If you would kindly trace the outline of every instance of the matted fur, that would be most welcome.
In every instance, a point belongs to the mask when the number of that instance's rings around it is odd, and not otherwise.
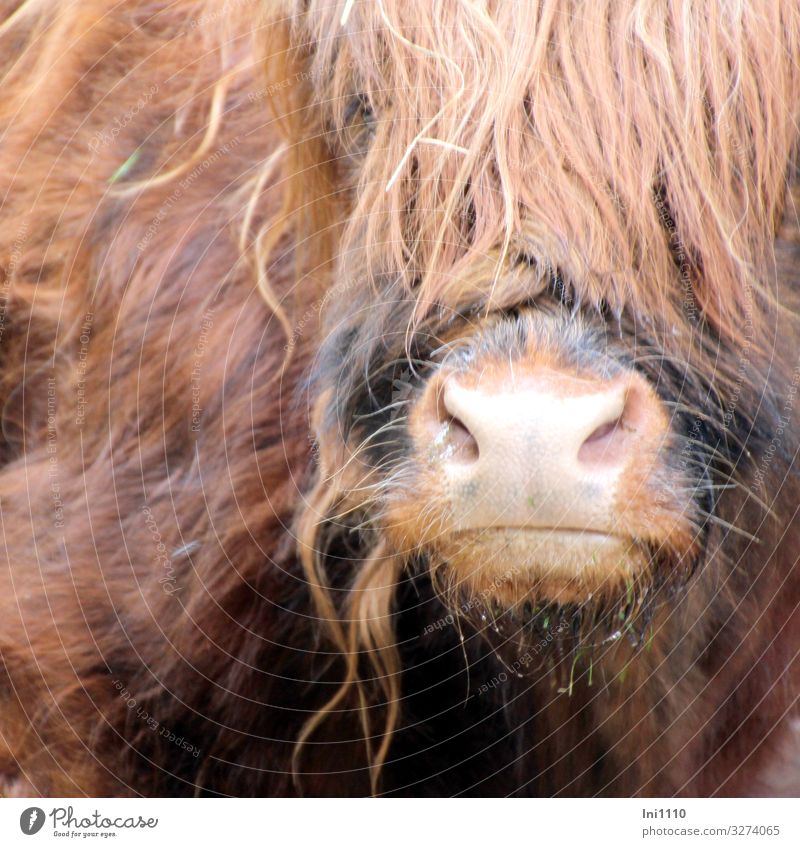
[[[792,405],[773,461],[760,461],[795,387],[789,316],[799,266],[795,205],[785,192],[798,140],[800,11],[795,2],[441,2],[271,3],[131,2],[29,2],[0,4],[2,257],[6,276],[2,329],[3,464],[0,479],[4,551],[0,653],[4,661],[0,769],[6,790],[19,793],[438,793],[755,793],[797,697],[796,446]],[[541,672],[491,697],[463,702],[464,689],[505,672],[506,650],[451,626],[426,645],[418,633],[451,615],[414,553],[399,557],[380,530],[386,479],[362,449],[353,396],[381,367],[411,355],[420,334],[438,338],[456,321],[530,302],[556,278],[568,286],[575,309],[633,326],[666,363],[688,361],[688,377],[747,456],[728,470],[735,487],[716,513],[703,568],[657,615],[647,650],[617,639],[598,649],[590,672],[578,652],[547,650]]]

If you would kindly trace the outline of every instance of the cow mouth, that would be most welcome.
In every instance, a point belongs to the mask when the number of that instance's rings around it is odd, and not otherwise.
[[[456,536],[473,536],[477,533],[484,537],[493,534],[499,534],[504,536],[517,535],[533,540],[540,536],[568,544],[589,542],[608,543],[632,542],[631,538],[619,533],[600,530],[553,526],[549,527],[521,527],[510,525],[490,527],[480,530],[465,530],[457,532]]]
[[[463,546],[465,555],[469,557],[471,549],[480,555],[487,567],[492,567],[491,552],[494,547],[496,559],[505,561],[512,557],[524,568],[532,568],[543,575],[548,573],[572,578],[580,575],[587,570],[598,570],[624,564],[630,550],[636,546],[633,538],[605,531],[555,527],[515,527],[511,526],[461,531],[453,534],[450,544]]]
[[[435,541],[437,558],[463,586],[471,590],[488,591],[503,602],[511,604],[532,590],[544,599],[573,602],[585,600],[587,596],[605,593],[615,593],[647,568],[650,558],[639,542],[632,537],[611,532],[559,527],[494,527],[477,530],[461,530]]]

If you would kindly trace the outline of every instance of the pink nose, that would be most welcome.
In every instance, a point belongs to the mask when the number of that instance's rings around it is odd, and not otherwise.
[[[632,375],[612,381],[584,379],[550,371],[527,377],[522,385],[480,385],[468,388],[453,374],[436,388],[436,401],[426,404],[428,438],[433,436],[428,453],[440,462],[455,528],[463,530],[493,527],[592,530],[613,534],[617,499],[624,487],[620,482],[637,459],[637,445],[659,417],[655,396],[638,377]]]

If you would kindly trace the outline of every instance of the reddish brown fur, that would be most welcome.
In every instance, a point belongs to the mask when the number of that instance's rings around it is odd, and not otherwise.
[[[330,630],[318,619],[339,614],[316,585],[308,591],[295,537],[335,505],[344,508],[370,469],[348,464],[350,446],[325,437],[315,458],[311,432],[322,433],[330,392],[303,395],[303,379],[317,352],[325,291],[337,288],[329,265],[350,205],[369,213],[377,195],[355,189],[346,163],[302,122],[315,90],[304,51],[287,52],[285,25],[256,25],[248,4],[232,5],[221,38],[199,22],[211,7],[192,1],[114,4],[111,0],[83,0],[42,9],[37,2],[0,36],[4,81],[0,109],[0,195],[3,199],[0,251],[6,278],[0,343],[2,419],[0,621],[0,782],[7,793],[52,795],[165,793],[286,794],[296,792],[360,794],[371,790],[356,693],[351,686],[307,740],[337,742],[336,752],[306,744],[298,766],[308,775],[292,781],[294,744],[343,679],[365,672],[341,655],[364,645],[393,672],[386,644],[396,637],[388,621],[383,632]],[[769,766],[786,742],[800,682],[796,512],[800,491],[794,472],[775,466],[765,479],[778,520],[769,520],[748,500],[730,502],[738,526],[762,529],[768,557],[741,539],[725,552],[726,568],[702,571],[692,592],[658,612],[651,649],[637,653],[623,640],[603,650],[604,685],[578,685],[567,699],[555,691],[565,666],[519,691],[505,719],[521,733],[521,756],[503,758],[491,783],[489,763],[478,763],[462,783],[477,793],[750,794],[770,791]],[[800,286],[800,193],[794,190],[777,238],[777,266],[784,297]],[[383,545],[372,552],[391,561],[392,581],[366,567],[355,587],[377,586],[374,616],[390,605],[402,567]],[[417,756],[421,743],[398,715],[398,765],[386,784],[402,788],[414,782],[402,762],[403,743]],[[93,143],[153,85],[159,90],[110,143]],[[159,738],[131,702],[201,752],[198,757]],[[494,258],[484,254],[451,300],[469,300]],[[503,227],[501,207],[489,190],[487,240]],[[315,460],[338,481],[339,492],[313,488]],[[199,358],[199,429],[192,430],[192,377]],[[716,304],[710,311],[730,331],[733,303]],[[778,204],[771,195],[753,234],[770,225]],[[465,262],[454,235],[439,260]],[[187,547],[165,570],[155,532],[168,552]],[[500,293],[511,303],[525,280],[517,279]],[[433,783],[406,792],[443,793],[449,786]],[[662,271],[671,261],[664,250],[652,264]],[[377,729],[371,752],[391,740]],[[6,0],[0,10],[6,18],[20,3]],[[726,301],[734,283],[716,292]]]
[[[254,601],[251,586],[278,602],[276,583],[292,552],[286,530],[311,453],[303,410],[289,406],[290,391],[307,363],[306,344],[314,339],[316,312],[311,312],[284,373],[286,337],[258,291],[236,244],[254,173],[281,141],[273,120],[263,107],[264,81],[248,25],[228,19],[227,56],[207,44],[207,28],[189,23],[208,11],[202,4],[130,5],[117,10],[108,2],[83,2],[78,14],[36,17],[31,42],[64,48],[29,96],[26,87],[35,66],[53,61],[48,51],[8,49],[21,38],[18,29],[6,34],[2,50],[7,66],[2,107],[3,258],[13,262],[3,333],[4,464],[1,487],[5,559],[0,642],[7,676],[3,691],[3,778],[6,789],[55,795],[136,791],[115,771],[114,758],[91,753],[92,738],[110,722],[130,737],[143,729],[127,719],[114,683],[117,679],[142,703],[153,685],[172,677],[178,698],[199,697],[198,678],[235,691],[248,661],[248,628],[257,620],[261,638],[281,638],[274,605]],[[240,62],[223,100],[226,114],[206,153],[192,157],[203,139],[219,78]],[[96,133],[124,115],[153,84],[159,91],[113,142],[90,149]],[[149,508],[168,551],[199,540],[197,551],[175,563],[174,583],[170,583],[143,507]],[[82,326],[92,313],[85,381],[85,424],[76,426]],[[283,243],[272,279],[278,297],[295,290],[293,258]],[[114,189],[180,165],[183,171],[162,185],[119,198]],[[53,379],[57,394],[55,454],[47,448],[47,382]],[[280,191],[266,184],[252,228],[281,208]],[[201,416],[198,433],[191,432],[192,372],[198,358]],[[111,176],[139,148],[142,154],[128,175],[111,185]],[[51,484],[58,484],[65,515],[56,527]],[[308,277],[299,296],[313,304],[313,280]],[[159,222],[144,251],[136,248],[155,220]],[[195,738],[205,758],[213,741]],[[207,334],[205,355],[196,355],[202,332]]]

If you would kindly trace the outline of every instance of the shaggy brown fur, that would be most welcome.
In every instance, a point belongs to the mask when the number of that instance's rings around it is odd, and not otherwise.
[[[503,2],[230,2],[0,1],[2,262],[0,341],[2,572],[0,628],[0,775],[6,792],[21,794],[613,794],[754,794],[776,790],[770,765],[787,739],[800,688],[796,392],[800,379],[793,308],[800,275],[799,193],[787,192],[798,143],[800,11],[795,2],[653,4],[642,0]],[[412,406],[439,366],[435,352],[445,341],[506,354],[504,328],[511,322],[533,343],[547,336],[568,355],[575,344],[647,376],[670,412],[677,447],[689,445],[686,498],[692,562],[654,556],[647,578],[609,598],[562,603],[539,585],[453,591],[420,526],[401,539],[387,532],[390,510],[428,492],[409,483],[406,416],[392,417],[390,406]],[[781,772],[781,791],[800,793],[800,778]]]

